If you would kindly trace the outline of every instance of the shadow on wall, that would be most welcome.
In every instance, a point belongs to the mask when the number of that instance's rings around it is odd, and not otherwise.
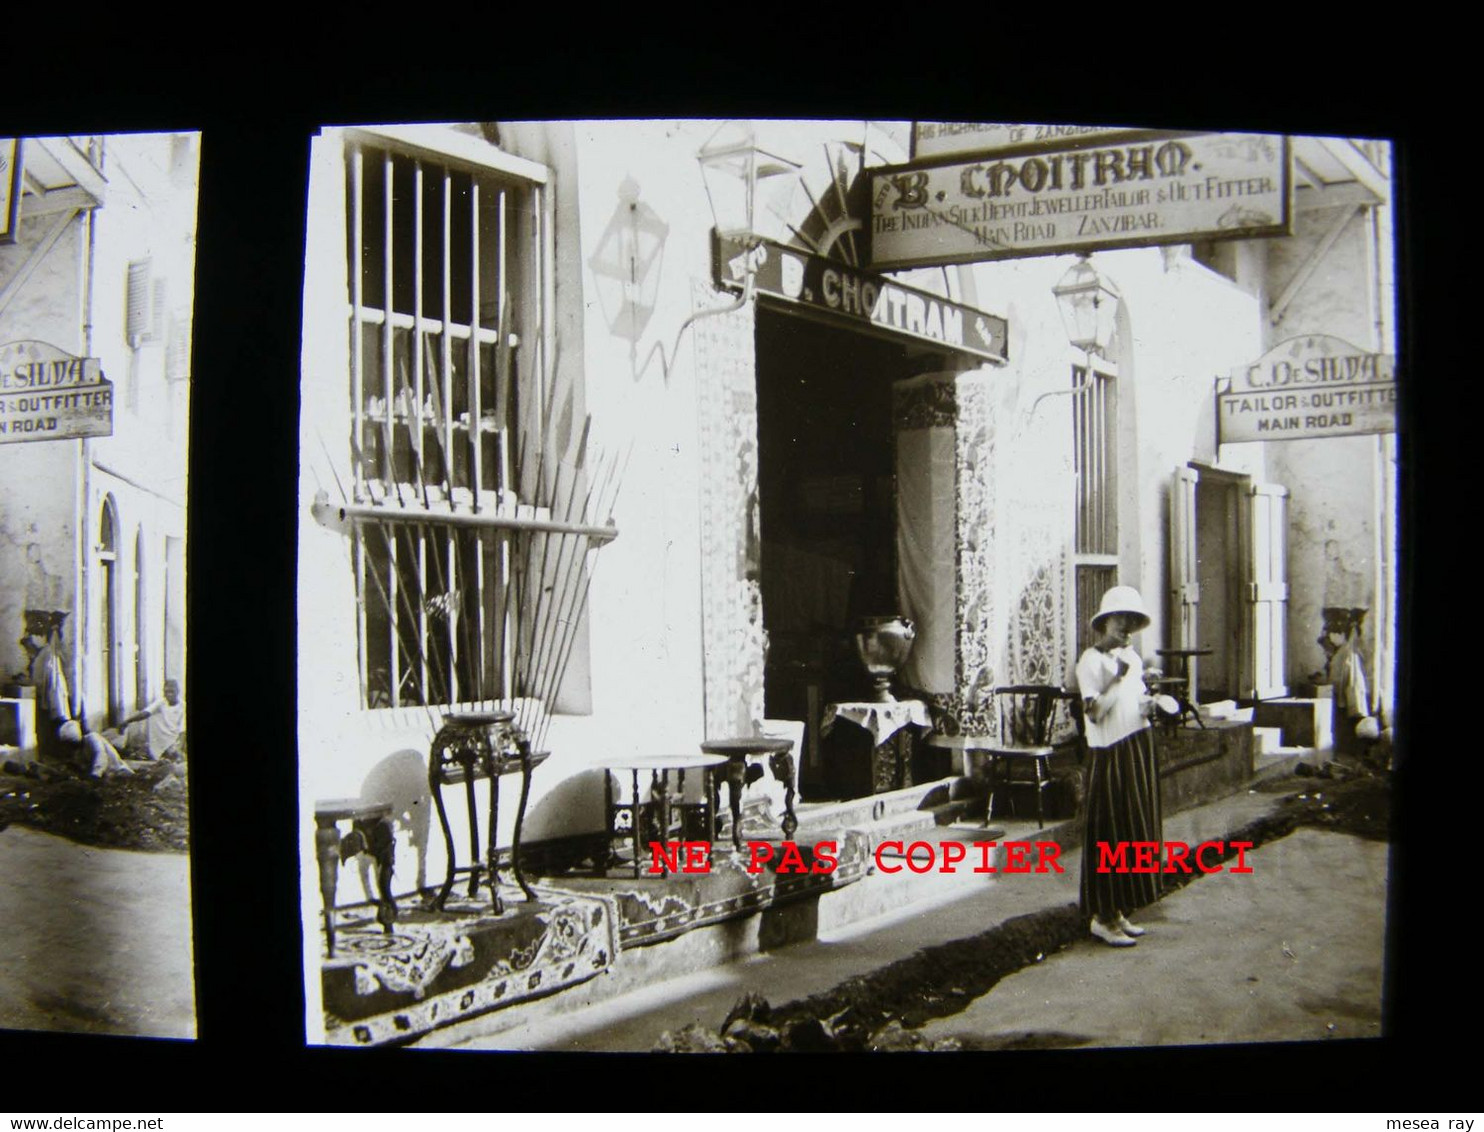
[[[428,771],[425,753],[405,748],[382,760],[373,767],[361,784],[360,796],[365,800],[391,803],[392,818],[397,830],[405,834],[416,856],[416,892],[426,888],[426,863],[432,808],[428,785]],[[368,900],[374,898],[373,862],[368,853],[358,857],[361,886]]]
[[[607,772],[601,769],[588,769],[564,779],[542,797],[526,814],[522,834],[523,843],[564,835],[587,832],[600,832],[607,827],[604,813],[604,776]]]

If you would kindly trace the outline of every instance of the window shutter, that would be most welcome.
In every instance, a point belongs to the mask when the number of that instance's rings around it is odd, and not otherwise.
[[[1247,605],[1247,627],[1251,668],[1246,675],[1251,694],[1259,700],[1287,696],[1286,671],[1286,643],[1288,590],[1286,570],[1287,489],[1277,484],[1251,483],[1244,494],[1246,551],[1245,558],[1245,597]]]
[[[171,316],[165,363],[166,379],[173,382],[189,380],[191,370],[192,319],[188,316]]]
[[[1196,647],[1200,592],[1196,540],[1196,494],[1200,474],[1191,467],[1176,467],[1172,482],[1170,508],[1170,536],[1171,626],[1167,635],[1173,648],[1187,649]]]
[[[131,346],[138,346],[152,337],[152,298],[150,282],[151,272],[151,260],[145,259],[130,262],[127,271],[126,306],[126,338]]]

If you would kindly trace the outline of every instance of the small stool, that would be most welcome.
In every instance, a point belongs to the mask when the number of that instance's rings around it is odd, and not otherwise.
[[[1156,649],[1157,655],[1168,659],[1173,670],[1168,677],[1172,682],[1172,689],[1168,692],[1176,697],[1181,709],[1179,723],[1182,727],[1187,714],[1194,718],[1199,728],[1204,730],[1204,724],[1195,705],[1196,691],[1191,685],[1193,673],[1190,662],[1200,657],[1213,655],[1213,648],[1198,648],[1184,649]],[[1173,683],[1177,679],[1180,687],[1175,690]]]
[[[389,935],[397,912],[391,889],[395,843],[390,804],[363,801],[359,799],[336,799],[316,801],[314,812],[316,853],[319,865],[324,920],[329,956],[334,956],[335,932],[334,918],[339,866],[350,856],[359,851],[369,852],[375,860],[378,892],[377,920]],[[347,820],[352,823],[352,835],[341,840],[337,823]],[[353,849],[353,839],[357,834],[364,849]]]
[[[732,817],[732,838],[735,849],[740,852],[742,848],[741,828],[741,795],[746,782],[747,760],[753,756],[766,755],[775,778],[785,786],[785,812],[781,825],[784,841],[791,841],[798,825],[794,807],[796,780],[791,740],[761,737],[708,740],[700,745],[703,752],[727,756],[728,762],[724,772],[729,794],[729,804]]]

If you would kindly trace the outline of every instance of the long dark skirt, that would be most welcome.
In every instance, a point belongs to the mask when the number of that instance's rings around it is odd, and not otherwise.
[[[1105,748],[1090,748],[1086,788],[1083,852],[1079,901],[1083,913],[1109,919],[1151,903],[1161,895],[1160,873],[1098,872],[1100,841],[1115,850],[1118,842],[1162,842],[1162,813],[1152,731],[1146,727]],[[1161,865],[1162,847],[1153,851],[1157,868]],[[1133,865],[1133,846],[1126,851],[1126,860]]]

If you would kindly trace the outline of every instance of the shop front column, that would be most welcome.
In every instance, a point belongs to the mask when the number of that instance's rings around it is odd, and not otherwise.
[[[1005,634],[997,535],[996,416],[991,397],[993,373],[981,370],[964,373],[928,373],[897,384],[893,412],[897,450],[899,594],[904,613],[917,623],[918,639],[905,674],[907,683],[920,690],[933,708],[937,730],[950,734],[991,732],[996,725],[988,692],[1001,680]]]
[[[736,311],[696,321],[693,332],[701,462],[700,517],[702,588],[702,631],[706,735],[710,737],[751,734],[764,716],[763,700],[765,647],[760,582],[755,303],[749,302]],[[698,310],[716,304],[715,292],[706,284],[696,283],[694,300]]]

